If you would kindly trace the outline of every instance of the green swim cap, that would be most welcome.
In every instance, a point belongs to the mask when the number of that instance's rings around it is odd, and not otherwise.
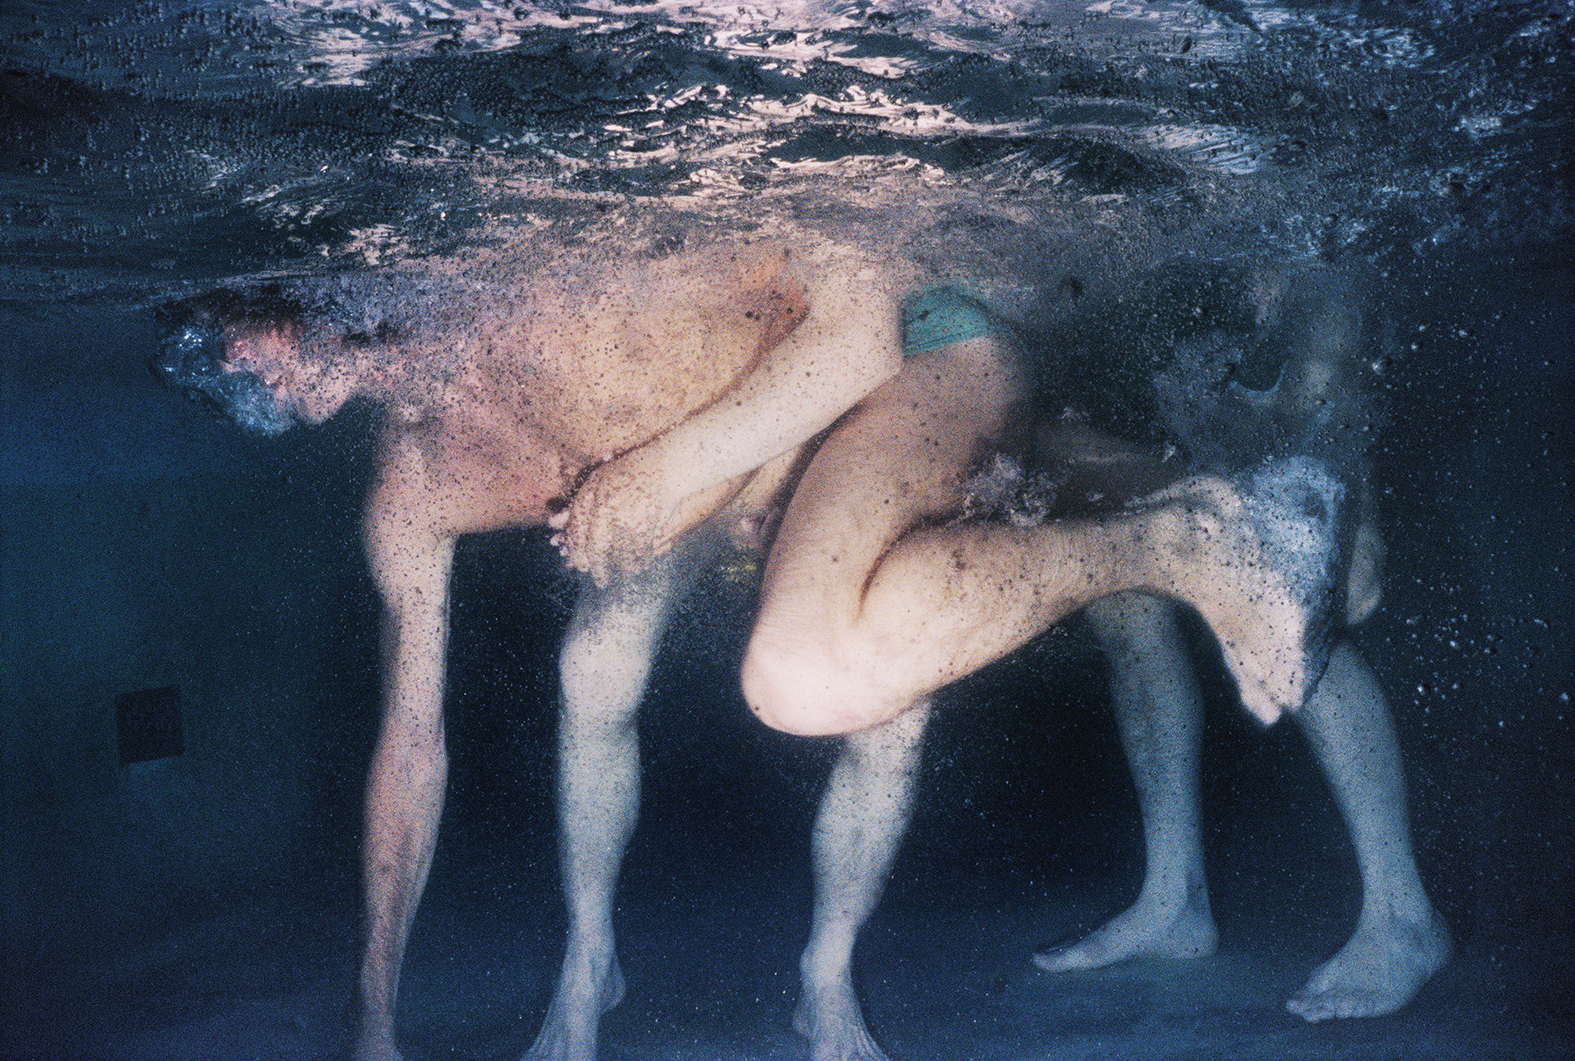
[[[995,317],[982,301],[952,285],[940,285],[911,294],[904,303],[902,348],[904,357],[910,357],[962,341],[992,333],[995,329]]]

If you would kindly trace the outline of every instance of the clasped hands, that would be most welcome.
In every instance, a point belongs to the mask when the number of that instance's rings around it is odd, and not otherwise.
[[[587,572],[598,587],[607,587],[616,577],[638,573],[670,549],[676,537],[686,528],[678,525],[680,504],[693,492],[677,482],[670,461],[659,460],[647,447],[638,447],[620,455],[608,457],[585,477],[564,510],[550,517],[548,524],[558,532],[551,539],[571,569]]]

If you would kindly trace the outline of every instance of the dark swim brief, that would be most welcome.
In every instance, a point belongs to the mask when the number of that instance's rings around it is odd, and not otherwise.
[[[910,357],[956,343],[992,333],[996,330],[996,318],[982,301],[955,286],[942,285],[915,292],[906,299],[903,306],[902,348],[904,357]]]

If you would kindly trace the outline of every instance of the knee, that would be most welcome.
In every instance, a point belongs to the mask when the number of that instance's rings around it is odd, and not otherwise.
[[[806,736],[829,735],[817,709],[819,705],[813,695],[806,696],[801,681],[804,669],[793,665],[779,647],[756,639],[751,642],[742,662],[740,674],[741,692],[751,711],[765,724],[782,732]]]
[[[562,648],[559,658],[559,677],[561,692],[561,718],[567,724],[614,725],[633,725],[645,688],[655,644],[629,643],[595,636],[583,631],[571,631]]]
[[[780,731],[801,736],[837,736],[858,732],[896,717],[910,704],[881,696],[871,681],[861,679],[857,671],[827,655],[811,655],[767,638],[756,637],[748,647],[741,670],[741,691],[752,712],[765,724]]]

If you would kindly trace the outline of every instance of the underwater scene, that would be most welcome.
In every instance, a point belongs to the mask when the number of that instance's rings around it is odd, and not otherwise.
[[[1575,407],[1575,9],[1563,0],[161,0],[6,0],[0,22],[0,1061],[1036,1061],[1206,1059],[1521,1061],[1575,1057],[1575,792],[1571,412]]]

